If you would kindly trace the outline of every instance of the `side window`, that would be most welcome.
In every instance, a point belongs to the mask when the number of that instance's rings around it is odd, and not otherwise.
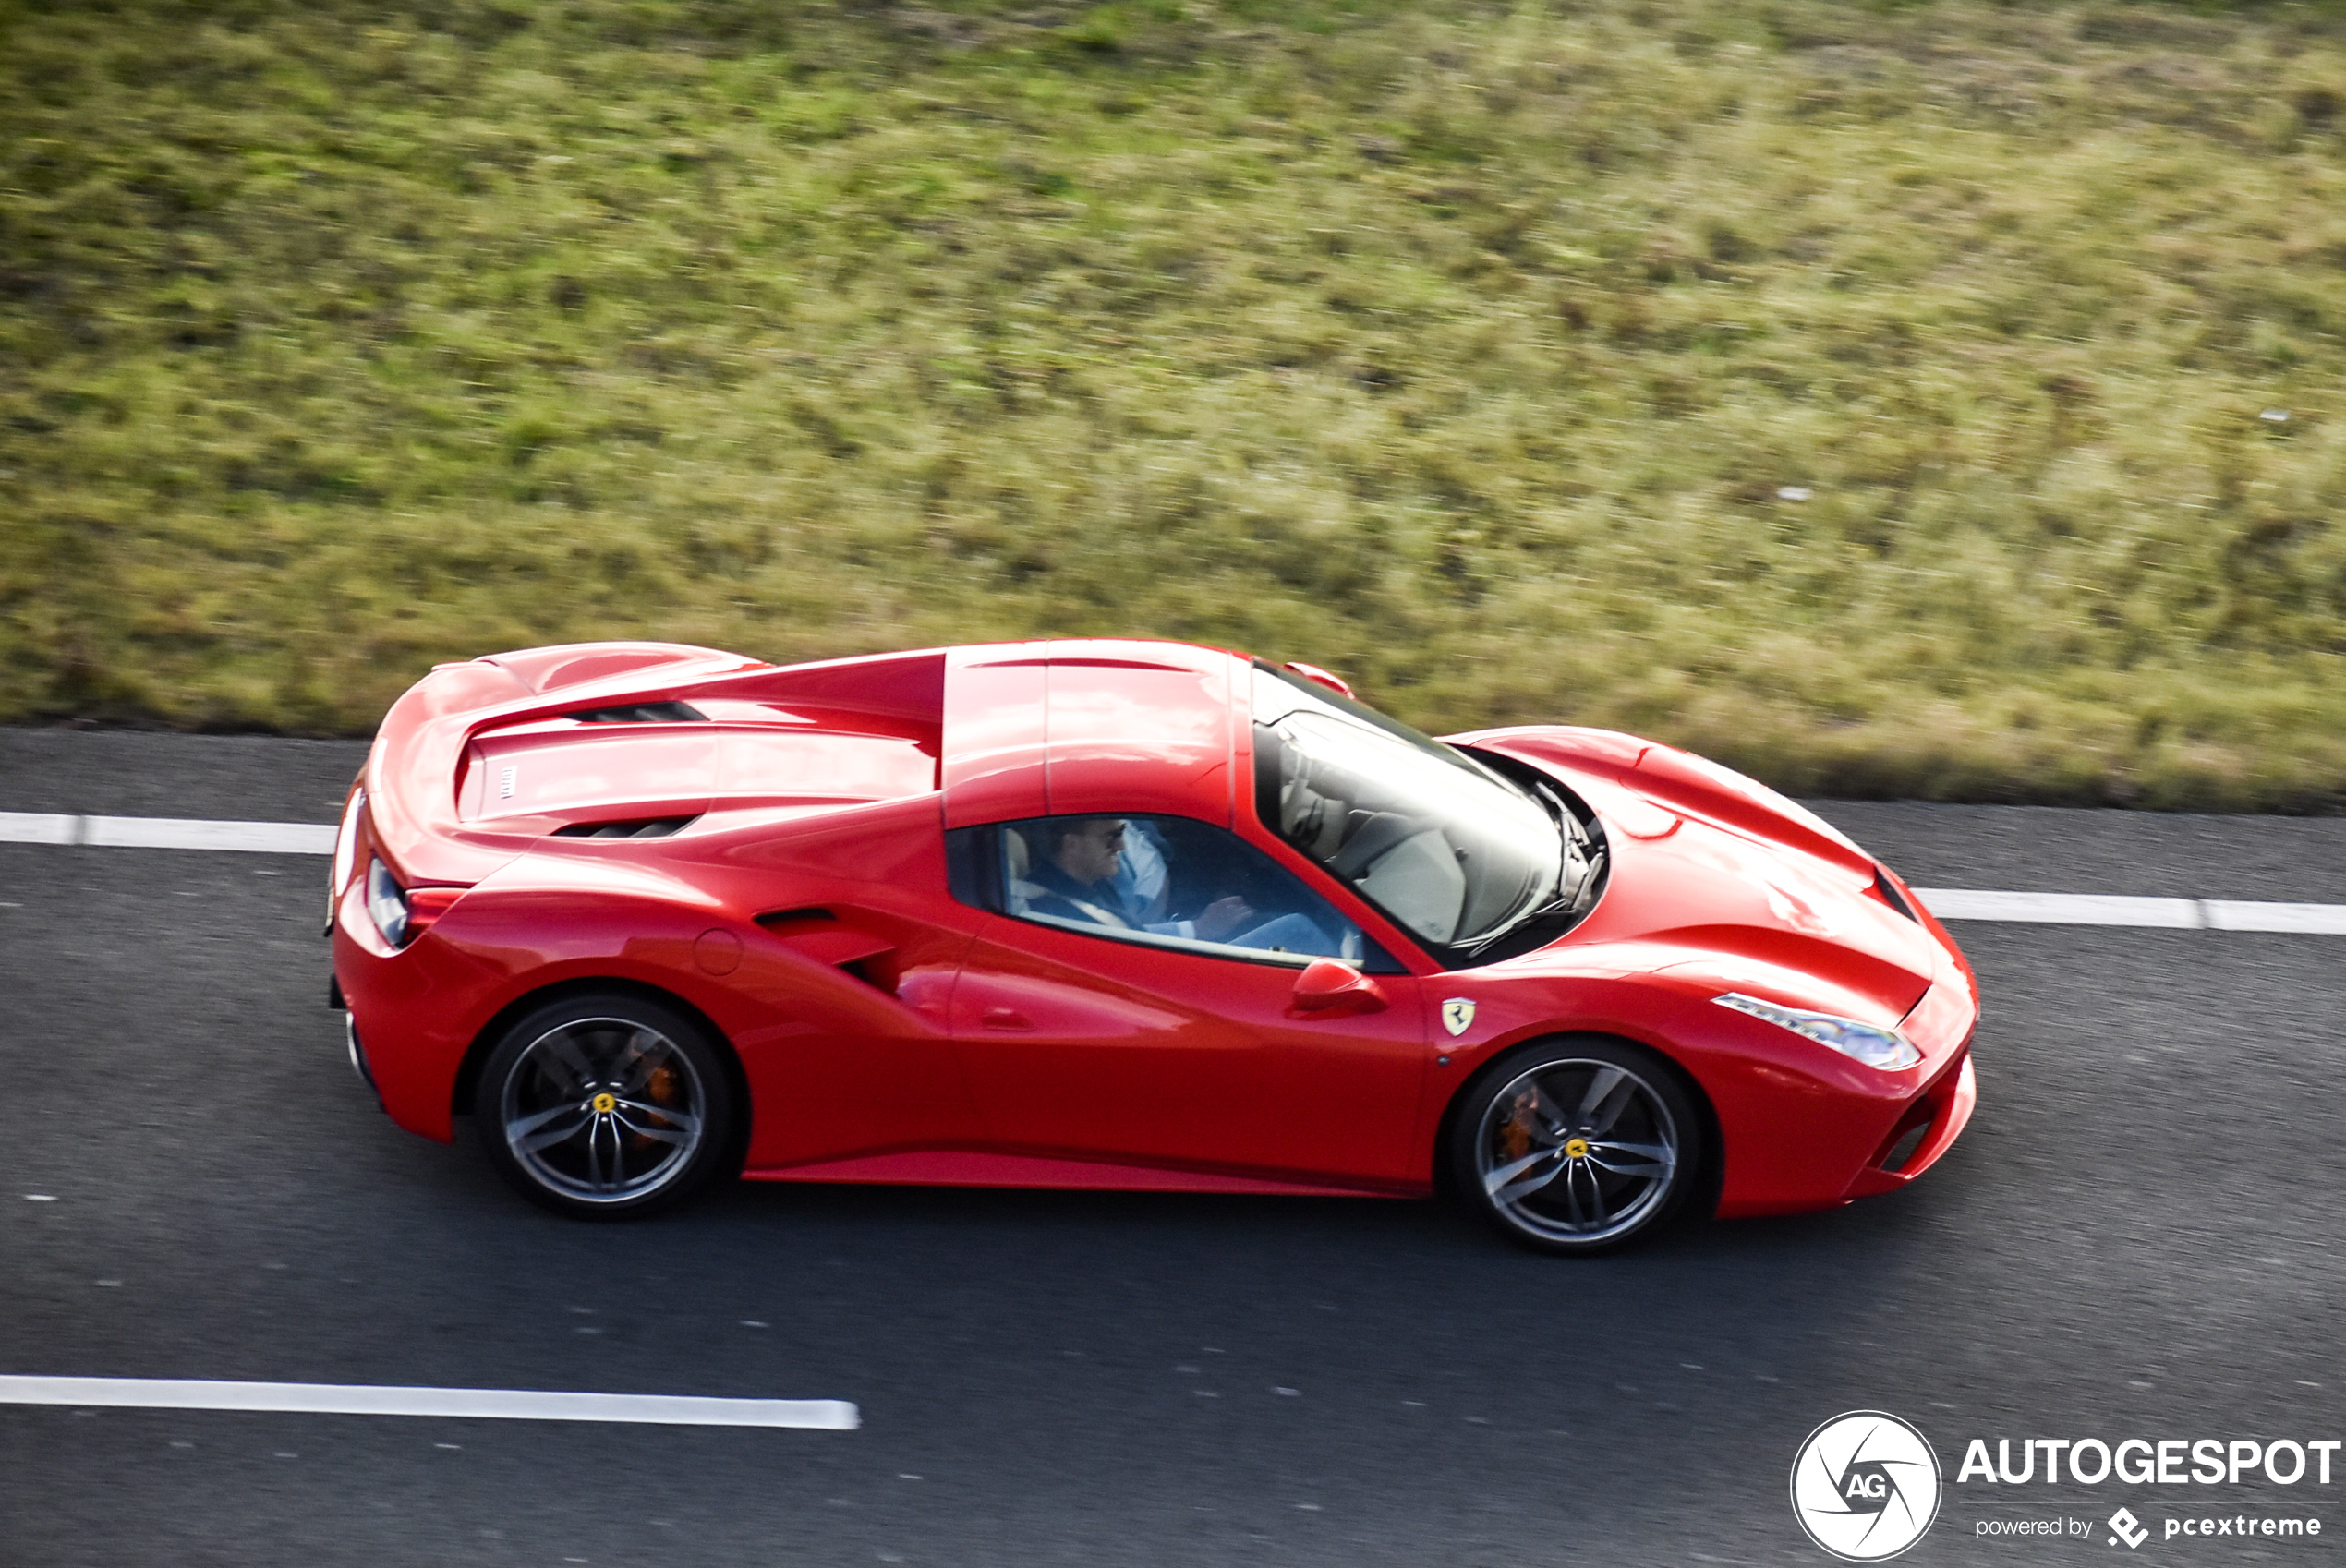
[[[1170,947],[1254,961],[1300,965],[1317,958],[1333,958],[1387,974],[1403,971],[1351,922],[1276,862],[1223,827],[1172,816],[1062,816],[1032,819],[969,832],[954,857],[968,864],[956,880],[956,893],[1015,917],[1143,945]]]

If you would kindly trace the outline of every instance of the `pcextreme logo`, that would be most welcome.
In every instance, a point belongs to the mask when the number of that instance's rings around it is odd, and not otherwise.
[[[1801,1445],[1793,1464],[1790,1490],[1794,1513],[1807,1534],[1823,1550],[1844,1561],[1868,1562],[1888,1560],[1906,1550],[1928,1532],[1939,1509],[1941,1474],[1934,1450],[1916,1428],[1894,1415],[1870,1410],[1844,1413],[1819,1426]]]

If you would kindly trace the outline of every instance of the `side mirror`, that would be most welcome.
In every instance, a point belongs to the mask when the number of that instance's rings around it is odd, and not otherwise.
[[[1299,973],[1291,998],[1292,1010],[1302,1013],[1322,1012],[1340,1007],[1352,1012],[1382,1010],[1388,1003],[1374,981],[1360,971],[1336,960],[1322,959],[1310,963]]]
[[[1344,680],[1319,667],[1299,661],[1288,661],[1284,668],[1348,698],[1356,696],[1352,687]]]

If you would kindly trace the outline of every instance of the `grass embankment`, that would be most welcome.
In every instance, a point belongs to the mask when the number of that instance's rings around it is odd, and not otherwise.
[[[1435,729],[1536,718],[1612,724],[1687,743],[1796,790],[2314,810],[2346,802],[2346,21],[2335,8],[1611,0],[1544,6],[1282,3],[818,9],[755,0],[0,4],[0,717],[149,716],[189,725],[358,730],[432,660],[537,642],[653,633],[788,659],[968,638],[1121,632],[1221,641],[1342,669],[1394,711]]]

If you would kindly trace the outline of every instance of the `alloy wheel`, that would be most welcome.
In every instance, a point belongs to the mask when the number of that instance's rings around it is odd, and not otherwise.
[[[1541,1061],[1505,1082],[1485,1103],[1472,1143],[1474,1180],[1494,1216],[1530,1239],[1575,1250],[1589,1249],[1624,1238],[1657,1218],[1677,1192],[1683,1163],[1680,1121],[1653,1083],[1624,1063],[1594,1057],[1559,1056]]]
[[[708,1127],[707,1090],[690,1055],[669,1034],[640,1020],[597,1017],[564,1021],[540,1034],[522,1049],[502,1076],[497,1116],[505,1147],[521,1172],[549,1193],[572,1203],[596,1206],[634,1204],[673,1182],[691,1168]]]

